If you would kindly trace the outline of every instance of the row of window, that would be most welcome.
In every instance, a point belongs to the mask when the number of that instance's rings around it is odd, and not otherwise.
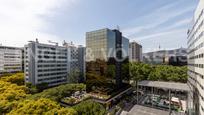
[[[203,9],[200,14],[199,15],[199,16],[196,21],[189,35],[191,35],[192,32],[199,21],[201,17],[203,14]],[[188,44],[192,39],[193,37],[192,37],[188,40]]]
[[[39,50],[38,53],[40,54],[44,53],[42,54],[54,54],[55,56],[55,54],[59,55],[64,54],[62,55],[67,55],[67,53],[66,52],[62,52],[54,51],[56,52],[50,51],[46,51],[48,50],[42,51],[44,50]]]
[[[4,64],[4,66],[23,66],[20,64]]]
[[[4,58],[21,58],[21,56],[4,56]]]
[[[45,55],[43,56],[39,55],[38,58],[42,58],[49,59],[49,58],[56,59],[56,58],[61,59],[67,59],[67,57],[63,56],[49,56]]]
[[[202,37],[203,37],[204,33],[204,32],[201,32],[197,38],[196,36],[196,39],[187,47],[189,48],[194,44]]]
[[[199,45],[189,51],[188,54],[189,54],[196,51],[197,50],[203,47],[203,43],[200,43]]]
[[[48,73],[42,74],[38,74],[38,77],[41,77],[44,76],[42,77],[47,76],[58,75],[62,74],[60,75],[66,75],[68,73],[66,72],[57,72],[55,73]]]
[[[204,75],[201,74],[191,70],[189,70],[187,71],[198,76],[202,79],[204,79]]]
[[[38,63],[67,63],[67,61],[62,61],[52,60],[48,61],[44,60],[38,60]]]
[[[204,58],[204,53],[200,54],[193,56],[188,59],[192,60],[195,59]]]
[[[49,64],[47,65],[38,65],[38,67],[66,67],[68,65],[66,64],[56,64],[58,65],[54,64]]]
[[[199,68],[204,68],[204,64],[188,64],[188,66],[191,66]]]
[[[46,72],[51,71],[49,72],[56,71],[60,71],[65,70],[66,72],[67,68],[59,68],[57,69],[41,69],[37,71],[40,72]]]
[[[53,51],[56,50],[60,52],[66,52],[67,51],[65,47],[59,48],[61,47],[56,48],[43,46],[38,46],[38,49],[42,49],[51,50]]]
[[[49,80],[52,80],[66,78],[64,76],[61,76],[57,77],[53,77],[42,79],[38,79],[38,82],[42,81],[46,81],[45,82]]]
[[[192,40],[201,28],[203,25],[203,20],[198,26],[192,36],[191,35],[191,40]],[[189,43],[189,42],[188,41],[188,43]]]
[[[189,78],[193,80],[195,83],[199,84],[200,87],[203,91],[204,89],[204,87],[196,80],[192,77],[190,76]],[[202,100],[203,101],[204,101],[204,97],[202,96],[200,92],[198,92],[198,94]],[[196,89],[197,89],[191,82],[187,82],[191,84],[190,85],[194,87]],[[201,106],[203,113],[204,111],[204,110],[202,106]],[[199,97],[198,96],[198,98],[199,98]]]

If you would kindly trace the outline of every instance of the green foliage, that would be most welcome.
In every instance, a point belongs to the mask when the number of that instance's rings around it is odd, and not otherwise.
[[[122,79],[125,80],[129,80],[130,78],[130,74],[129,76],[130,70],[130,64],[128,63],[124,64],[122,64]]]
[[[0,104],[0,113],[6,113],[12,109],[12,107],[16,105],[18,100],[24,99],[27,96],[26,92],[27,94],[28,90],[25,86],[18,86],[18,85],[3,81],[0,80],[0,101],[1,99]]]
[[[0,79],[2,81],[13,83],[17,84],[18,85],[24,85],[24,73],[16,73],[14,74],[9,74],[5,75],[2,77]]]
[[[98,75],[94,73],[86,73],[86,86],[88,90],[89,90],[96,86],[101,86],[105,84],[106,82],[107,84],[107,79],[106,81],[105,77]]]
[[[32,99],[46,98],[56,101],[60,101],[60,99],[66,96],[68,96],[72,94],[73,92],[77,91],[81,91],[86,89],[86,86],[83,84],[64,84],[66,85],[62,85],[48,89],[44,90],[40,93],[35,94],[27,98]]]
[[[71,71],[68,76],[68,79],[69,83],[78,83],[80,79],[79,76],[80,78],[80,71],[78,69],[74,69],[76,70]]]
[[[13,115],[18,114],[22,115],[27,114],[37,114],[42,115],[40,114],[51,115],[58,115],[62,114],[71,115],[76,115],[77,113],[74,109],[70,108],[66,108],[60,107],[60,105],[55,102],[48,99],[42,98],[35,100],[26,100],[19,103],[8,115]]]
[[[100,104],[91,100],[86,100],[88,101],[84,101],[73,107],[78,113],[80,115],[103,115],[107,112],[106,111],[103,105]]]
[[[48,87],[48,83],[44,82],[43,83],[37,84],[35,87],[40,91],[42,91]]]
[[[136,81],[141,80],[145,80],[162,81],[168,81],[179,82],[186,83],[187,81],[187,67],[185,66],[177,67],[179,66],[162,65],[152,65],[141,63],[131,63],[130,66],[130,74],[132,79]]]
[[[115,76],[115,65],[108,65],[107,68],[105,75],[107,78],[113,79]]]

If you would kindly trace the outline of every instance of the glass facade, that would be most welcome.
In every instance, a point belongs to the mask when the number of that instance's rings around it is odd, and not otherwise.
[[[124,62],[128,62],[128,58],[129,42],[128,38],[122,37],[122,33],[117,30],[103,29],[99,30],[93,31],[86,33],[86,77],[87,91],[91,92],[95,94],[106,95],[105,97],[113,92],[117,91],[118,87],[123,85],[122,80],[122,67],[124,63]]]

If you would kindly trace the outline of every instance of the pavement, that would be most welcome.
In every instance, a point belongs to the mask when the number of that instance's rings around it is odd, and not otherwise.
[[[157,109],[152,108],[139,105],[134,105],[132,109],[128,112],[126,111],[122,111],[120,115],[169,115],[169,112],[167,111],[165,111]]]

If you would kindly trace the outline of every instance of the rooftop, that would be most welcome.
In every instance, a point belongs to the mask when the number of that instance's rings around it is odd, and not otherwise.
[[[145,81],[141,81],[137,84],[140,86],[144,86],[153,87],[167,89],[176,90],[185,91],[189,91],[189,88],[187,84],[185,83],[171,82],[156,81],[151,81],[143,80]]]

